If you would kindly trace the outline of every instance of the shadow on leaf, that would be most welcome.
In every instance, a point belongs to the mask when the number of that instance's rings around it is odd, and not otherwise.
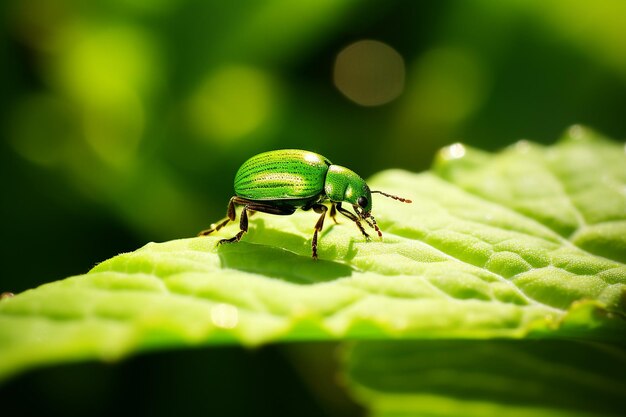
[[[229,244],[221,245],[218,252],[222,267],[260,274],[298,284],[312,284],[330,281],[352,275],[352,269],[347,265],[322,259],[315,261],[309,256],[298,255],[281,248],[250,243],[241,241],[236,244]]]

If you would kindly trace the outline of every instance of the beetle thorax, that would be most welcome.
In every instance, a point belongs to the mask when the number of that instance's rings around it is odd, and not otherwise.
[[[324,190],[326,195],[331,201],[340,202],[345,201],[355,205],[357,200],[368,189],[367,185],[361,177],[349,169],[338,165],[331,165],[326,175]]]

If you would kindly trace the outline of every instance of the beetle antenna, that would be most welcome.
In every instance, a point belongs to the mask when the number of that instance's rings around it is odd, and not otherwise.
[[[378,193],[390,198],[403,202],[408,203],[412,203],[412,200],[389,194],[381,191],[371,191],[371,193]]]

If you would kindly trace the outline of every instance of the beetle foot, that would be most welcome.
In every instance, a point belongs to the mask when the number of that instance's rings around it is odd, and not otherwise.
[[[234,243],[239,242],[243,234],[243,232],[240,232],[235,236],[231,238],[227,239],[222,239],[218,242],[218,246],[225,243]]]

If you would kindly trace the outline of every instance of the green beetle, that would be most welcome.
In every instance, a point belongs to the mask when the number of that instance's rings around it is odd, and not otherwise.
[[[363,221],[376,231],[382,239],[382,234],[371,214],[372,205],[371,194],[376,193],[410,204],[411,200],[395,196],[379,191],[371,191],[365,181],[352,170],[332,163],[322,155],[303,150],[288,149],[271,151],[259,154],[247,160],[238,170],[234,182],[235,195],[229,201],[226,218],[198,235],[204,236],[220,229],[236,218],[235,205],[244,206],[240,218],[240,230],[233,238],[220,240],[219,244],[239,241],[248,228],[248,213],[260,212],[277,215],[292,215],[296,209],[308,210],[313,209],[316,213],[321,214],[314,228],[312,243],[312,258],[317,259],[317,248],[318,234],[322,229],[328,207],[322,203],[330,201],[330,217],[336,222],[335,216],[337,211],[353,221],[368,241],[369,237],[361,223]],[[341,206],[343,202],[350,203],[354,210],[354,214]]]

